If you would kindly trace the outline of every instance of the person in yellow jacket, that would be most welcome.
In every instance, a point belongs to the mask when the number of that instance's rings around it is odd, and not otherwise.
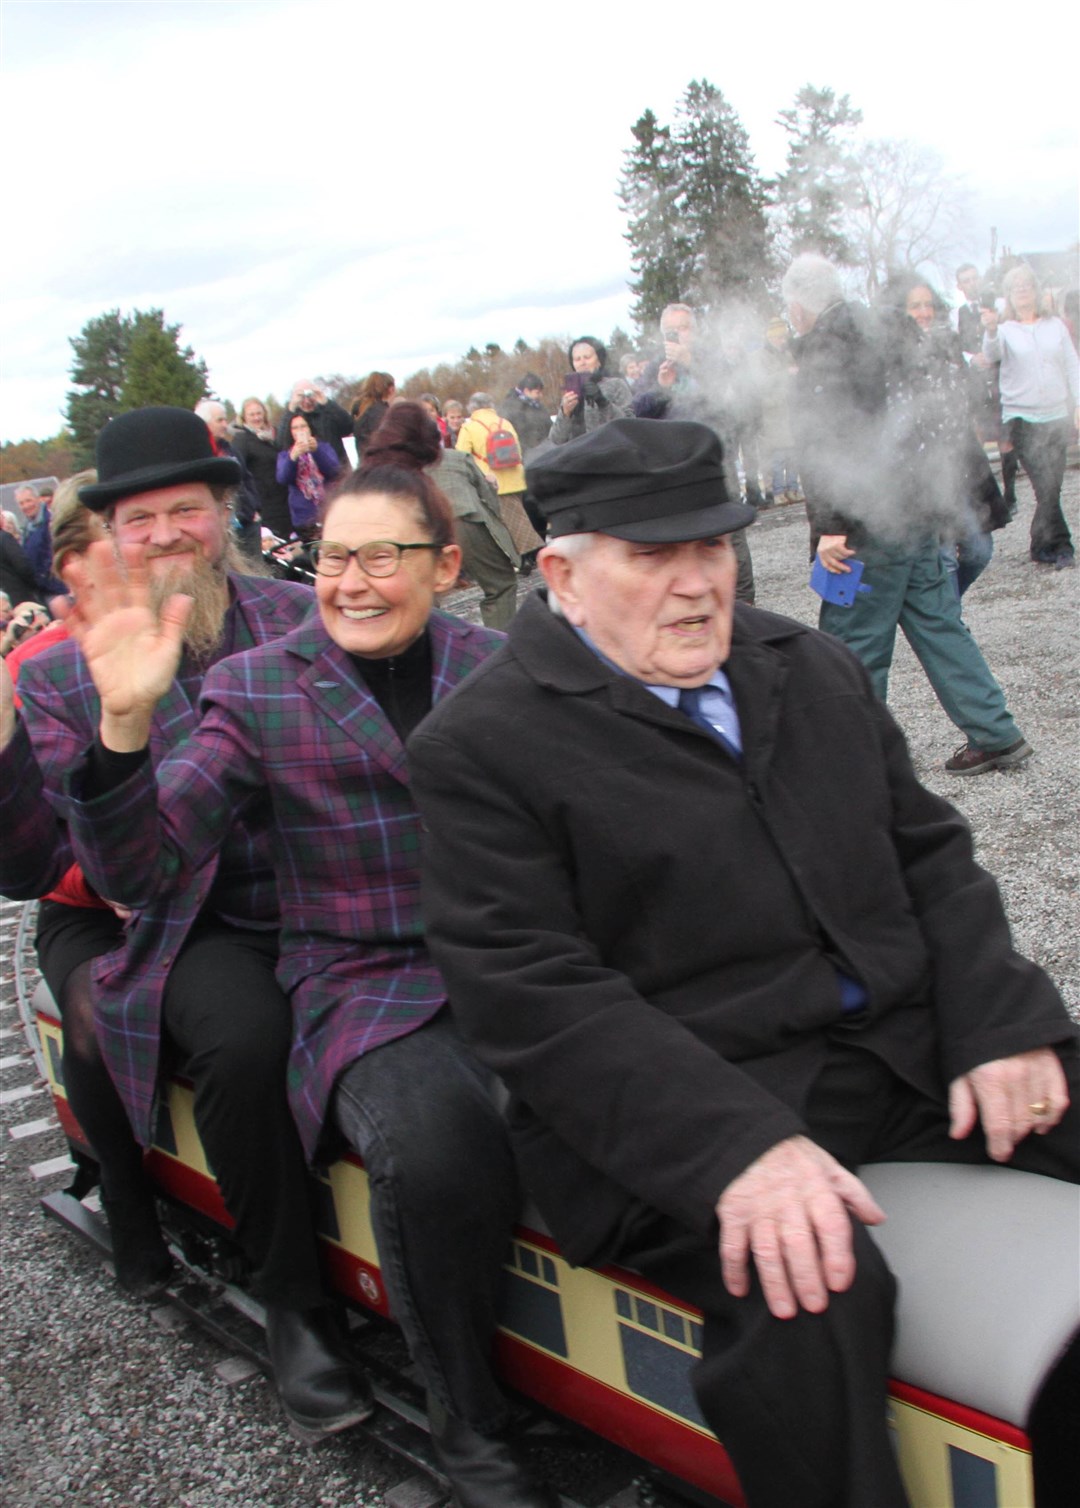
[[[468,416],[458,432],[456,449],[473,455],[490,483],[497,488],[501,515],[524,562],[542,547],[543,541],[531,524],[523,506],[526,485],[525,470],[522,462],[510,467],[494,469],[488,461],[488,442],[491,435],[498,430],[508,431],[518,443],[519,456],[522,452],[514,426],[497,412],[491,395],[478,391],[469,398],[467,405]]]

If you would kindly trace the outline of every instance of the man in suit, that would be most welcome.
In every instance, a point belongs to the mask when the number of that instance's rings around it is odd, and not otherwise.
[[[92,893],[71,902],[43,901],[38,943],[43,970],[57,995],[68,1036],[79,1050],[64,1057],[67,1095],[101,1162],[103,1193],[120,1281],[138,1295],[150,1296],[168,1279],[169,1260],[158,1230],[151,1192],[142,1181],[140,1147],[151,1143],[158,1073],[174,1063],[195,1080],[195,1120],[251,1270],[253,1288],[266,1305],[269,1350],[283,1406],[297,1428],[316,1438],[364,1418],[372,1406],[365,1384],[353,1378],[335,1350],[323,1302],[304,1158],[286,1100],[285,1072],[291,1037],[291,1010],[275,979],[278,911],[268,831],[240,818],[218,856],[178,889],[122,921]],[[192,599],[179,670],[153,721],[150,756],[157,764],[197,726],[200,687],[208,668],[240,650],[275,639],[307,617],[312,601],[307,588],[239,574],[229,536],[230,504],[240,473],[235,459],[215,455],[204,420],[182,409],[157,407],[124,414],[105,427],[97,443],[98,482],[80,489],[81,502],[104,517],[118,549],[141,544],[157,599],[181,590]],[[69,641],[26,663],[20,681],[26,732],[50,806],[63,819],[67,776],[93,742],[99,719],[99,699],[78,648]],[[73,857],[62,821],[54,823],[50,886],[66,875]],[[0,757],[0,776],[10,760],[26,758],[26,743],[16,739]]]
[[[970,396],[972,411],[982,441],[1000,439],[1000,399],[997,389],[997,367],[984,356],[982,350],[983,339],[982,306],[980,295],[981,278],[974,264],[963,264],[956,270],[956,284],[962,300],[951,312],[950,319],[969,364]],[[1002,451],[1003,477],[1007,490],[1007,500],[1015,507],[1015,497],[1008,496],[1015,479],[1016,465],[1010,451]]]
[[[995,883],[975,864],[969,830],[954,809],[918,785],[902,737],[859,662],[838,642],[803,625],[736,603],[732,531],[747,523],[748,508],[727,498],[720,443],[703,425],[617,421],[536,461],[529,476],[551,531],[539,563],[548,588],[522,606],[505,645],[425,721],[408,743],[413,790],[424,820],[427,935],[467,1040],[508,1085],[521,1169],[571,1261],[620,1261],[705,1311],[703,1358],[692,1376],[703,1415],[730,1452],[752,1508],[897,1508],[906,1501],[885,1427],[885,1389],[895,1282],[865,1228],[883,1215],[852,1169],[871,1160],[998,1161],[1077,1180],[1077,1035],[1049,978],[1013,951]]]

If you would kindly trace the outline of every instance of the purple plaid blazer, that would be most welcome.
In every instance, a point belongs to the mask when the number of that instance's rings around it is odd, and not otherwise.
[[[240,924],[276,925],[278,910],[269,833],[241,820],[233,826],[220,848],[185,884],[138,911],[126,928],[124,946],[94,961],[96,1022],[104,1056],[139,1140],[150,1143],[160,1054],[160,1023],[163,991],[170,967],[205,901]],[[25,721],[50,804],[66,816],[65,782],[94,740],[99,724],[99,701],[78,646],[69,640],[24,663],[19,683]],[[234,642],[261,644],[281,636],[306,617],[314,602],[310,589],[294,584],[252,577],[230,577],[234,601]],[[157,765],[199,725],[192,697],[198,687],[176,681],[155,711],[150,744],[152,764]],[[51,885],[75,858],[67,833],[56,849]],[[116,832],[102,837],[105,844],[117,842]],[[106,888],[101,893],[119,900]]]
[[[445,986],[427,951],[420,908],[420,821],[411,796],[404,747],[376,700],[358,681],[347,654],[331,640],[317,615],[282,639],[223,661],[206,675],[202,695],[203,718],[196,732],[153,774],[147,766],[106,795],[85,803],[72,800],[69,817],[78,857],[100,892],[128,905],[151,907],[178,885],[182,895],[215,854],[238,818],[270,826],[282,919],[278,976],[294,1007],[294,1037],[288,1075],[290,1101],[308,1157],[316,1156],[335,1083],[341,1072],[365,1052],[406,1034],[432,1017],[446,1001]],[[436,612],[431,619],[433,702],[438,702],[502,642],[502,635]]]

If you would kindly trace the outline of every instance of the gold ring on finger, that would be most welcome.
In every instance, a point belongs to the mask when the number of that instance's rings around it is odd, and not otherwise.
[[[1050,1108],[1050,1103],[1048,1099],[1043,1099],[1029,1104],[1029,1109],[1034,1116],[1041,1117],[1047,1114]]]

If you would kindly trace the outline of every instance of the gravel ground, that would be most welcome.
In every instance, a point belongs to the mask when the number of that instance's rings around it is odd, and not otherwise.
[[[223,1352],[190,1325],[165,1333],[151,1311],[121,1298],[96,1257],[38,1213],[37,1198],[67,1181],[61,1172],[34,1178],[30,1169],[65,1151],[41,1091],[0,1106],[0,1199],[4,1302],[0,1340],[0,1468],[5,1508],[313,1508],[376,1507],[403,1471],[378,1451],[350,1435],[306,1451],[285,1434],[271,1389],[260,1376],[230,1387],[217,1373]],[[960,741],[904,643],[899,646],[890,691],[890,703],[908,737],[921,779],[959,804],[973,827],[981,859],[999,877],[1018,946],[1050,970],[1080,1020],[1077,908],[1078,759],[1077,612],[1080,572],[1046,572],[1027,563],[1026,540],[1032,501],[1026,482],[1020,484],[1020,515],[997,540],[996,559],[968,596],[965,616],[1006,692],[1011,709],[1037,753],[1023,770],[957,781],[944,773],[943,762]],[[816,600],[807,588],[805,511],[796,505],[764,514],[752,534],[760,605],[813,622]],[[32,1062],[22,1056],[14,998],[14,930],[19,907],[0,905],[0,1091],[34,1084]],[[1065,481],[1069,520],[1076,531],[1080,479],[1074,469]],[[15,1140],[10,1129],[47,1116],[47,1129]],[[454,606],[474,616],[476,592],[460,594]]]

